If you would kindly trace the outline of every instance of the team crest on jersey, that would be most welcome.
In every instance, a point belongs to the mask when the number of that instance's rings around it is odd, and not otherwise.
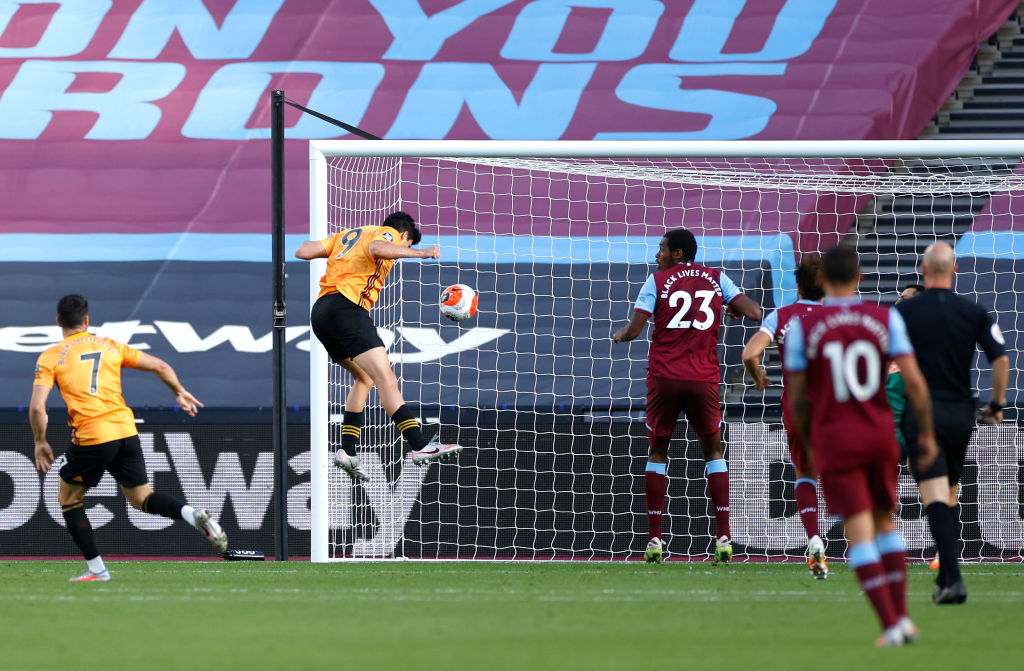
[[[389,242],[394,243],[395,239],[393,235],[389,232],[384,232],[381,237],[385,240]]]

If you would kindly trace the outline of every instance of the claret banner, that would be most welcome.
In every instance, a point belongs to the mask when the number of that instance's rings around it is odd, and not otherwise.
[[[387,138],[454,139],[798,139],[911,138],[921,130],[961,80],[980,42],[992,34],[1019,4],[1013,0],[495,0],[5,0],[0,3],[0,180],[6,193],[0,233],[53,233],[268,232],[269,90],[280,87],[292,99]],[[289,225],[296,231],[304,229],[306,156],[298,140],[343,137],[337,128],[289,109]]]

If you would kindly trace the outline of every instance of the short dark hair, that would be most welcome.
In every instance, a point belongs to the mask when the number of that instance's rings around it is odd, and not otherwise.
[[[407,233],[412,245],[418,244],[421,239],[421,234],[414,219],[407,213],[400,211],[396,211],[388,216],[384,221],[382,225],[392,227],[400,233]]]
[[[840,243],[827,250],[822,257],[822,271],[826,280],[835,284],[848,284],[856,280],[859,272],[859,255],[853,246]]]
[[[683,261],[690,262],[695,259],[698,248],[696,240],[693,234],[689,231],[685,229],[677,229],[666,232],[663,236],[670,251],[679,250],[683,250]]]
[[[822,266],[821,258],[818,253],[806,253],[802,258],[795,272],[796,281],[801,297],[806,300],[815,301],[821,300],[824,294],[819,278]]]
[[[70,294],[62,297],[57,304],[57,311],[58,323],[64,328],[76,328],[82,325],[88,313],[88,302],[83,296],[76,294]]]
[[[905,286],[900,292],[901,294],[908,289],[913,289],[916,293],[920,293],[925,291],[926,287],[919,283],[912,283]]]

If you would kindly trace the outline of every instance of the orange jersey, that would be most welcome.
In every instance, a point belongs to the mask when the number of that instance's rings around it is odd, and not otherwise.
[[[340,293],[354,303],[369,310],[377,300],[385,279],[394,265],[394,259],[377,259],[370,254],[369,249],[372,242],[379,240],[399,245],[400,234],[392,227],[376,226],[366,226],[340,232],[320,241],[328,255],[326,272],[320,281],[321,290],[317,298],[332,293]]]
[[[116,440],[137,434],[133,412],[126,406],[121,389],[121,367],[136,367],[142,352],[111,340],[82,332],[74,334],[41,353],[37,361],[34,385],[51,388],[56,384],[67,406],[69,424],[72,428],[72,442],[78,445],[92,445]]]

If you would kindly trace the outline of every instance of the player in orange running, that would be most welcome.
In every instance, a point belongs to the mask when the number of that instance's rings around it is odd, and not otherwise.
[[[307,260],[327,257],[327,269],[320,281],[321,291],[311,310],[312,330],[334,362],[349,371],[354,380],[346,400],[340,449],[333,461],[354,480],[366,481],[370,478],[361,467],[355,450],[363,423],[363,411],[371,389],[377,387],[382,405],[412,449],[412,462],[420,464],[448,458],[460,451],[463,447],[424,438],[420,425],[403,398],[384,345],[369,314],[397,258],[440,259],[440,250],[436,246],[421,250],[410,248],[421,240],[421,235],[412,217],[404,212],[394,212],[379,226],[365,226],[340,232],[322,240],[307,240],[296,250],[295,257]]]
[[[67,407],[69,424],[72,428],[71,444],[62,457],[58,498],[68,531],[88,563],[88,570],[71,581],[110,581],[110,574],[97,550],[92,527],[83,508],[83,497],[88,489],[98,484],[105,470],[110,472],[134,508],[173,519],[183,519],[196,528],[222,553],[227,549],[227,536],[206,510],[197,510],[168,495],[152,491],[133,415],[121,394],[121,369],[125,367],[152,372],[173,391],[177,405],[192,417],[202,404],[182,386],[171,366],[159,359],[109,339],[89,334],[88,302],[81,295],[71,294],[61,298],[57,305],[57,322],[62,328],[64,340],[41,353],[37,361],[29,414],[35,442],[36,469],[46,474],[54,463],[54,454],[46,438],[47,424],[46,401],[55,383]]]

